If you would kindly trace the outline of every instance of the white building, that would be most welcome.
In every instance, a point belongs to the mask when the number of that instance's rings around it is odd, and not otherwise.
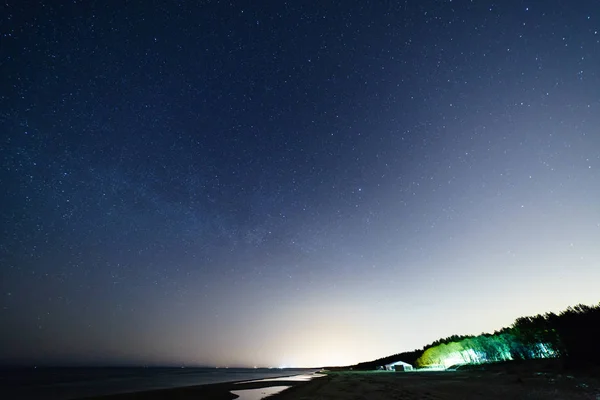
[[[411,371],[414,369],[413,366],[405,362],[400,361],[396,361],[396,362],[384,365],[384,369],[388,371]]]

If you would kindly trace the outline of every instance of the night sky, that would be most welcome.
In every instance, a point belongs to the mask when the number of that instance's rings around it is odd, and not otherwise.
[[[282,366],[312,366],[355,363],[418,348],[442,336],[492,331],[512,323],[515,317],[600,301],[600,3],[596,1],[200,1],[6,1],[0,5],[0,363],[23,364]]]

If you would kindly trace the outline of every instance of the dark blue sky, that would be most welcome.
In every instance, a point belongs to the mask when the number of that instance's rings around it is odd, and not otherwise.
[[[600,26],[598,1],[337,1],[199,2],[121,1],[9,1],[0,5],[0,226],[0,361],[12,363],[274,365],[347,364],[414,349],[443,336],[494,330],[508,324],[517,316],[560,309],[575,303],[597,303],[600,278]]]

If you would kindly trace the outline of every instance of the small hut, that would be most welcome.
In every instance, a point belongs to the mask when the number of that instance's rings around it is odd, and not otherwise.
[[[413,366],[405,362],[399,361],[398,361],[385,365],[385,370],[390,371],[403,372],[407,371],[411,371],[414,369]]]

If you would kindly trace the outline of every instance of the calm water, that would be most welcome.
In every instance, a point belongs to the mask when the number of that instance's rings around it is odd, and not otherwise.
[[[40,368],[34,369],[0,369],[0,399],[4,400],[15,399],[41,399],[58,400],[73,399],[90,396],[166,388],[244,380],[267,378],[301,374],[315,370],[299,369],[243,369],[187,368]]]

